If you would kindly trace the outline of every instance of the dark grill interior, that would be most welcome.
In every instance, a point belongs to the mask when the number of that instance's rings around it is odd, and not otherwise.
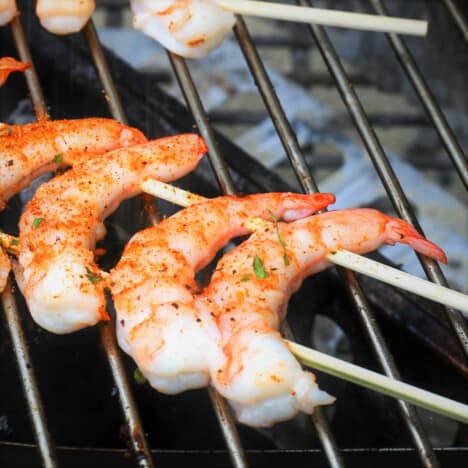
[[[132,377],[134,364],[119,352],[116,356],[112,325],[104,325],[67,336],[54,336],[33,325],[20,296],[15,292],[17,311],[7,290],[2,299],[6,319],[0,333],[0,435],[0,460],[3,466],[125,466],[203,466],[281,466],[395,466],[465,466],[468,453],[467,426],[448,424],[451,441],[435,449],[425,434],[432,417],[422,413],[424,429],[415,410],[408,405],[319,373],[320,385],[339,398],[333,407],[260,431],[235,425],[224,402],[211,391],[200,390],[169,397],[157,393],[147,385],[138,386]],[[208,197],[224,193],[284,190],[292,188],[211,127],[184,59],[169,55],[176,77],[184,93],[190,113],[158,86],[157,79],[168,79],[140,74],[109,52],[101,59],[93,25],[88,25],[84,34],[57,38],[39,29],[29,1],[24,3],[20,20],[0,30],[0,55],[19,56],[15,48],[21,44],[21,20],[33,58],[51,117],[55,119],[110,114],[142,129],[150,137],[193,130],[194,120],[208,143],[211,161],[177,184]],[[348,271],[328,271],[309,279],[290,304],[288,320],[296,340],[311,346],[317,312],[338,324],[346,336],[353,362],[428,389],[466,402],[467,347],[465,322],[459,314],[363,277],[358,279]],[[349,104],[349,113],[388,189],[390,199],[398,214],[417,225],[411,208],[386,162],[386,156],[323,28],[313,26],[311,32],[328,65],[332,81]],[[239,18],[235,33],[251,70],[303,189],[312,193],[318,189],[303,157],[303,153],[282,111],[243,20]],[[146,223],[136,202],[126,203],[108,222],[109,234],[105,244],[110,254],[102,259],[102,267],[108,268],[115,262],[127,238]],[[7,120],[25,94],[24,77],[14,75],[1,93],[0,120]],[[462,176],[467,180],[466,159],[453,134],[442,121],[439,129]],[[14,234],[22,202],[17,196],[1,215],[2,229]],[[433,281],[445,282],[436,264],[423,258],[424,266]],[[453,21],[454,39],[463,42],[447,0],[442,8],[449,22]],[[34,120],[34,107],[24,102],[23,119]],[[31,358],[19,359],[20,371],[12,364],[23,351],[26,342]],[[175,208],[164,202],[158,204],[163,215],[170,214]],[[99,67],[108,62],[110,74],[101,68],[101,77],[92,66],[93,60]],[[18,397],[21,381],[30,400]],[[379,12],[383,2],[374,0],[369,3]],[[35,377],[39,393],[32,399]],[[33,425],[26,406],[35,415]],[[110,87],[114,79],[117,93]],[[46,417],[38,413],[42,405]],[[25,341],[18,340],[24,330]]]

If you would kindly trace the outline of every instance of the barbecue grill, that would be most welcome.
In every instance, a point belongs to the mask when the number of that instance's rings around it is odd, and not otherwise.
[[[1,415],[7,408],[0,407],[0,458],[5,466],[166,466],[230,466],[279,466],[287,463],[293,466],[395,466],[465,466],[468,455],[467,430],[459,426],[457,440],[449,447],[433,448],[415,408],[404,402],[396,402],[343,384],[319,374],[324,390],[329,382],[339,399],[335,408],[317,408],[311,418],[302,415],[295,421],[261,433],[236,425],[225,401],[211,389],[170,398],[158,395],[149,388],[136,385],[131,376],[132,363],[117,350],[112,322],[67,337],[54,337],[37,329],[26,315],[23,301],[16,291],[8,286],[2,297],[7,332],[1,331],[3,363],[14,354],[31,418],[28,422],[23,404],[5,394],[4,398],[16,408],[11,422]],[[0,55],[13,54],[12,42],[22,60],[37,64],[39,73],[33,70],[25,75],[37,118],[49,112],[56,118],[83,116],[86,108],[104,112],[96,103],[102,87],[110,113],[115,119],[137,125],[149,135],[189,130],[194,123],[208,144],[210,167],[204,165],[194,178],[181,183],[204,195],[256,190],[286,190],[290,187],[213,129],[185,60],[169,53],[169,59],[191,116],[177,102],[110,53],[104,52],[92,23],[87,24],[82,38],[54,38],[40,31],[31,12],[31,1],[19,6],[23,14],[0,32]],[[442,375],[449,385],[438,391],[460,399],[466,398],[468,336],[464,319],[456,310],[434,306],[340,269],[339,278],[328,272],[306,281],[306,287],[291,301],[291,326],[284,324],[282,334],[304,341],[308,339],[306,331],[313,328],[314,305],[329,313],[352,337],[354,356],[364,355],[359,364],[376,368],[397,380],[401,377],[395,361],[405,368],[423,366],[418,373]],[[324,60],[397,214],[417,227],[415,214],[324,27],[310,26],[309,31]],[[244,20],[238,16],[234,33],[302,189],[310,194],[319,190],[293,130],[287,119]],[[466,188],[468,184],[468,161],[403,39],[389,34],[388,40]],[[468,42],[466,16],[453,0],[443,0],[443,12],[460,32],[460,41]],[[428,348],[405,343],[414,339],[406,332],[419,326],[425,331],[418,336],[449,364],[442,364],[431,354],[435,362],[423,367]],[[430,281],[447,284],[437,264],[421,256],[420,261]],[[157,222],[161,212],[167,213],[167,204],[161,203],[159,209],[143,198],[150,222]],[[83,436],[94,425],[100,434],[110,432],[108,446]],[[70,395],[66,413],[56,416],[54,397],[63,399]],[[125,222],[136,209],[127,205],[115,216],[116,223]],[[11,381],[13,390],[19,380],[12,366],[3,371],[4,382]],[[346,433],[367,429],[368,443],[356,436],[357,445],[353,445]],[[64,376],[46,376],[47,361],[53,357],[53,364]],[[377,14],[386,14],[383,0],[369,0]],[[347,415],[339,404],[340,398],[358,407]],[[15,233],[14,215],[7,213],[5,228]],[[4,108],[9,112],[19,93],[13,91]],[[85,382],[91,382],[97,397],[90,402]],[[109,230],[112,244],[114,230],[116,244],[122,241],[117,228]],[[406,308],[417,316],[412,323],[401,311]],[[377,423],[372,420],[372,412],[385,408]],[[142,223],[132,215],[132,230],[140,228]],[[73,69],[74,61],[88,63],[87,68]],[[88,423],[78,422],[80,412],[87,413]],[[395,435],[393,442],[381,436],[386,432]],[[209,398],[216,418],[206,409]],[[319,293],[331,284],[332,294]],[[70,385],[82,381],[82,387],[73,390]],[[66,98],[74,93],[85,98],[79,99]],[[204,437],[205,430],[212,440],[211,446]],[[106,359],[99,357],[101,343]],[[27,23],[28,39],[21,23]],[[101,83],[93,81],[96,72]],[[26,428],[21,435],[16,427]],[[39,81],[44,85],[46,101]],[[78,376],[72,377],[71,366]],[[91,58],[96,70],[90,68]],[[406,330],[402,340],[401,327]]]

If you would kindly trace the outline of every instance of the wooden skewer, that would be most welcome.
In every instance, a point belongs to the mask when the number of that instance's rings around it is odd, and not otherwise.
[[[289,21],[308,23],[314,23],[323,25],[373,31],[423,36],[427,34],[428,25],[427,21],[366,14],[350,12],[298,6],[259,1],[241,0],[215,0],[219,7],[234,13]]]
[[[340,250],[340,251],[328,254],[327,259],[331,262],[361,273],[397,287],[414,293],[439,303],[451,306],[459,310],[468,318],[468,296],[461,293],[417,277],[348,251]],[[152,195],[172,202],[181,206],[187,206],[207,200],[204,197],[185,191],[174,186],[150,179],[144,181],[141,187],[143,191]],[[249,228],[253,230],[260,229],[270,223],[262,219],[253,218],[248,221]]]
[[[468,405],[461,403],[439,395],[416,387],[369,370],[295,343],[285,340],[286,344],[294,355],[304,364],[312,368],[314,368],[364,387],[371,389],[395,398],[400,399],[443,415],[447,416],[464,423],[468,423]]]

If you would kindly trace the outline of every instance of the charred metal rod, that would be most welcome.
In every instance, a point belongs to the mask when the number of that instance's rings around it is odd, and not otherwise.
[[[336,83],[341,96],[352,118],[376,170],[396,211],[400,217],[414,226],[420,233],[424,234],[404,192],[386,156],[382,146],[369,122],[367,115],[352,85],[349,80],[342,64],[324,28],[320,26],[310,25],[309,29],[315,40],[325,62]],[[468,357],[468,333],[464,319],[459,311],[446,307],[447,317],[458,338],[464,352]],[[447,286],[447,282],[438,264],[434,261],[421,255],[417,254],[422,266],[430,280],[440,285]],[[307,0],[296,0],[303,5],[311,5]]]
[[[404,40],[399,35],[393,34],[387,34],[388,39],[397,58],[412,84],[435,128],[466,189],[468,190],[468,160],[457,140],[444,115],[416,63]],[[379,15],[384,16],[389,14],[382,0],[370,0],[374,9]]]
[[[7,323],[12,340],[15,354],[30,413],[34,431],[38,444],[43,466],[47,468],[54,468],[58,466],[56,460],[55,449],[48,430],[47,422],[37,384],[22,326],[16,302],[11,289],[12,287],[10,280],[2,294],[2,301]],[[32,100],[37,119],[39,120],[48,118],[47,110],[37,74],[31,56],[20,19],[16,17],[10,24],[16,47],[21,60],[29,63],[31,67],[25,72],[26,81]]]
[[[468,24],[461,12],[455,1],[456,0],[443,0],[446,6],[449,11],[466,42],[468,43]]]
[[[46,419],[35,376],[34,369],[26,340],[20,320],[19,312],[17,306],[12,290],[12,286],[9,280],[2,295],[2,303],[12,342],[24,391],[28,405],[38,446],[42,459],[42,463],[45,468],[54,468],[58,466],[56,461],[55,448],[51,440],[47,427]]]
[[[145,468],[153,467],[151,452],[144,433],[135,401],[124,369],[115,337],[113,322],[100,323],[99,329],[106,356],[115,382],[118,390],[119,398],[123,413],[129,429],[129,435],[134,455],[140,467]],[[98,37],[93,22],[89,21],[83,30],[95,65],[104,90],[111,114],[114,118],[122,123],[126,124],[127,120],[118,94]]]
[[[247,61],[283,144],[304,190],[311,193],[319,190],[310,172],[291,126],[283,112],[281,105],[258,54],[251,40],[246,26],[242,18],[238,18],[235,31]],[[372,313],[371,309],[365,298],[353,273],[342,269],[338,269],[346,279],[345,284],[355,305],[359,312],[364,325],[379,361],[386,374],[395,379],[400,379],[399,373]],[[414,436],[415,443],[420,451],[421,457],[424,461],[431,459],[431,463],[425,463],[429,467],[437,467],[437,462],[433,454],[426,436],[419,422],[415,409],[401,400],[400,405],[404,420],[410,431]]]
[[[227,165],[222,157],[215,139],[213,129],[209,123],[207,115],[193,81],[185,60],[181,57],[168,52],[169,59],[174,70],[177,79],[196,124],[208,147],[208,152],[210,163],[213,169],[220,187],[224,194],[235,194],[235,188],[232,180],[228,172]],[[247,460],[236,428],[231,414],[226,402],[222,396],[217,392],[210,388],[209,395],[224,436],[233,465],[237,468],[244,468],[248,466]]]
[[[49,119],[47,108],[43,94],[30,52],[21,22],[20,21],[20,16],[16,16],[10,23],[11,29],[16,47],[21,61],[30,63],[30,68],[24,72],[37,120],[45,120]]]

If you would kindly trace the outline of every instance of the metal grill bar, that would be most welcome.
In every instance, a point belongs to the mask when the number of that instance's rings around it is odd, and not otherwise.
[[[47,422],[37,384],[34,370],[21,323],[17,305],[12,290],[12,285],[9,280],[1,298],[6,319],[13,344],[13,349],[15,354],[22,383],[28,405],[36,439],[38,444],[39,451],[42,459],[42,463],[45,468],[53,468],[57,467],[55,452],[55,448],[51,440],[47,427]]]
[[[153,464],[150,449],[146,439],[133,395],[130,389],[127,377],[122,363],[114,332],[114,326],[112,322],[101,323],[99,327],[102,341],[113,378],[117,386],[120,402],[128,428],[128,432],[134,454],[139,465],[143,468],[153,468]],[[116,90],[111,74],[92,20],[90,20],[84,28],[84,33],[101,82],[103,86],[111,114],[114,118],[122,123],[127,124],[127,121],[120,98]]]
[[[1,298],[7,324],[13,344],[13,348],[26,398],[43,466],[47,468],[53,468],[57,467],[55,448],[50,437],[45,414],[29,352],[24,333],[18,309],[12,290],[12,285],[9,280]],[[31,56],[20,19],[16,17],[10,24],[15,43],[20,59],[32,65],[25,73],[27,84],[32,100],[37,119],[40,120],[48,118],[47,110],[37,74],[32,61]]]
[[[283,111],[280,103],[259,56],[250,38],[246,25],[242,18],[238,18],[235,30],[248,64],[258,86],[279,135],[303,188],[309,193],[318,191],[317,186],[308,168],[301,150],[294,133]],[[343,277],[350,280],[345,282],[351,298],[353,299],[377,357],[385,373],[395,379],[400,379],[399,373],[369,306],[353,273],[340,268]],[[413,437],[422,459],[426,466],[437,466],[434,455],[414,409],[404,402],[400,402],[400,407],[405,422]]]
[[[309,29],[317,45],[328,68],[335,81],[341,96],[354,122],[368,153],[394,207],[399,216],[417,228],[419,232],[423,232],[397,178],[373,129],[370,124],[364,108],[348,78],[343,66],[324,28],[316,25],[310,25]],[[460,312],[448,307],[445,307],[449,321],[454,329],[466,355],[468,355],[468,332],[463,317]],[[417,255],[429,279],[439,285],[448,286],[438,264],[432,260],[418,254]],[[297,0],[302,6],[311,6],[307,0]]]
[[[235,194],[235,190],[233,182],[228,172],[227,166],[222,157],[215,139],[214,133],[202,104],[197,90],[195,86],[185,60],[181,57],[168,52],[168,56],[175,73],[177,79],[196,124],[208,147],[208,153],[210,162],[218,182],[223,193],[228,194]],[[220,394],[210,388],[209,394],[228,447],[230,457],[234,466],[238,468],[244,468],[248,466],[247,460],[239,438],[239,436],[229,409],[225,401]]]
[[[466,189],[468,189],[468,161],[453,132],[427,84],[404,40],[399,36],[395,34],[387,34],[388,39],[397,58],[412,84],[433,124],[457,171]],[[370,0],[375,11],[380,15],[384,16],[389,14],[387,9],[382,0]]]
[[[454,0],[442,0],[445,4],[461,33],[466,43],[468,43],[468,25],[462,14],[459,9]]]

